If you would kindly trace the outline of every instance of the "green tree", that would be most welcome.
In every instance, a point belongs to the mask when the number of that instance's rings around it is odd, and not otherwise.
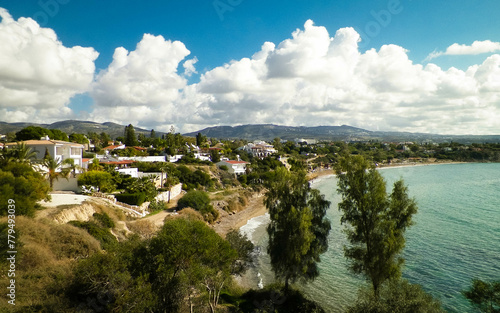
[[[196,136],[196,146],[200,147],[206,143],[207,141],[207,137],[203,135],[200,133],[199,132]]]
[[[401,313],[442,313],[446,312],[441,307],[440,302],[427,293],[418,285],[411,284],[405,280],[393,280],[381,287],[379,299],[375,297],[371,289],[365,288],[360,290],[356,303],[348,308],[347,313],[392,313],[396,312]]]
[[[89,143],[89,139],[83,134],[73,133],[69,135],[69,141],[81,144],[87,144]]]
[[[137,193],[141,193],[145,194],[145,201],[151,201],[155,198],[157,194],[157,190],[154,183],[153,182],[150,177],[149,177],[143,176],[145,177],[131,179],[125,188],[127,193],[131,193],[132,194]]]
[[[68,159],[64,159],[62,163],[65,168],[73,177],[76,177],[76,171],[81,169],[81,167],[79,165],[75,164],[75,160],[72,158],[66,158]]]
[[[203,222],[179,218],[166,222],[156,237],[152,239],[147,251],[142,252],[147,258],[143,260],[143,266],[149,269],[148,276],[158,299],[157,304],[153,310],[157,312],[178,312],[182,304],[183,299],[186,299],[193,311],[193,298],[200,294],[204,296],[205,302],[211,312],[215,312],[222,288],[230,281],[232,264],[238,259],[236,251],[214,231]]]
[[[67,178],[69,171],[62,170],[58,171],[62,164],[62,162],[54,159],[50,157],[47,157],[49,158],[45,158],[42,162],[42,165],[47,169],[46,176],[49,181],[50,188],[52,189],[54,180],[58,180],[61,176]]]
[[[243,274],[246,270],[252,263],[252,258],[251,254],[255,247],[253,243],[250,241],[246,235],[242,234],[237,230],[232,230],[226,234],[226,239],[234,250],[236,250],[238,254],[238,260],[234,264],[232,271],[233,274]]]
[[[32,217],[37,209],[41,208],[37,201],[50,199],[48,193],[50,189],[49,185],[42,176],[41,174],[33,170],[29,164],[13,162],[7,164],[0,169],[0,215],[5,216],[8,212],[8,200],[12,198],[15,202],[17,215],[26,215]]]
[[[10,148],[6,148],[2,149],[1,154],[1,163],[6,164],[11,161],[30,164],[36,159],[37,155],[36,151],[33,151],[33,149],[22,142],[17,142],[16,146]]]
[[[218,150],[217,149],[213,149],[211,150],[210,151],[210,158],[213,163],[217,163],[220,162],[220,154]]]
[[[101,192],[111,192],[115,190],[116,186],[114,182],[111,174],[106,172],[100,171],[89,171],[84,173],[78,177],[78,186],[84,186],[88,187],[92,186],[97,188]]]
[[[342,201],[339,205],[339,209],[343,214],[340,223],[350,225],[345,229],[350,245],[344,247],[345,256],[351,260],[351,270],[355,273],[363,273],[371,282],[375,297],[379,296],[379,288],[386,280],[399,278],[401,274],[401,267],[404,261],[400,254],[405,245],[404,233],[407,227],[412,226],[412,217],[417,211],[417,206],[414,199],[409,198],[407,188],[401,179],[394,184],[393,193],[387,196],[386,189],[386,184],[380,173],[366,160],[361,156],[353,156],[341,159],[337,167],[338,181],[338,190],[342,197]]]
[[[89,162],[88,169],[90,171],[100,171],[104,168],[99,164],[99,160],[98,158],[94,158],[90,164]]]
[[[48,129],[37,126],[28,126],[17,132],[16,133],[16,140],[18,141],[33,140],[39,140],[43,137],[48,135],[52,140],[54,138],[50,137],[53,133]]]
[[[51,129],[49,135],[50,139],[57,140],[68,141],[68,135],[62,131],[58,129]]]
[[[136,277],[132,276],[130,272],[130,261],[127,257],[128,252],[127,249],[131,250],[137,247],[138,243],[125,242],[114,249],[108,250],[104,253],[97,253],[88,258],[80,260],[75,268],[73,281],[67,293],[68,297],[77,305],[78,312],[126,312],[135,313],[150,312],[150,308],[155,305],[155,295],[150,285],[144,277],[140,275]]]
[[[136,138],[135,130],[132,124],[129,124],[129,125],[125,127],[124,136],[125,138],[124,143],[125,145],[130,147],[139,145],[138,144],[137,137]]]
[[[211,223],[215,221],[219,216],[218,212],[213,207],[210,202],[210,199],[207,193],[203,191],[198,191],[189,191],[179,200],[177,205],[179,210],[182,210],[183,208],[190,207],[200,212],[203,216],[205,220]]]
[[[320,260],[320,255],[326,251],[328,247],[327,237],[330,230],[330,223],[325,216],[330,203],[317,190],[311,189],[305,176],[305,172],[291,172],[280,166],[276,171],[276,177],[270,184],[264,202],[269,212],[271,221],[267,229],[269,236],[268,252],[271,259],[271,264],[276,277],[285,281],[285,290],[288,290],[288,282],[294,282],[298,279],[313,280],[319,275],[317,264]]]
[[[462,293],[469,301],[472,304],[480,310],[481,312],[496,313],[500,312],[500,281],[495,281],[491,282],[483,281],[475,278],[472,282],[472,286],[467,290]]]

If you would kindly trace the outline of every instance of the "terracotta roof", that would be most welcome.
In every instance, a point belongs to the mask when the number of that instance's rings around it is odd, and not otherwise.
[[[244,161],[228,160],[230,161],[222,161],[224,162],[232,164],[248,164],[248,162]]]
[[[139,150],[147,150],[147,148],[145,148],[137,146],[133,146],[134,149]]]
[[[89,162],[89,161],[94,159],[90,158],[82,158],[82,163]]]
[[[109,145],[111,146],[104,147],[103,150],[113,150],[123,145]]]

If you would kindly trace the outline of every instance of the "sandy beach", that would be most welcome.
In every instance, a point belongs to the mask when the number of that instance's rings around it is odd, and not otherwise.
[[[213,227],[216,232],[223,236],[233,229],[238,229],[246,224],[250,219],[263,215],[267,212],[266,208],[263,202],[264,198],[264,194],[256,194],[250,198],[247,206],[242,210],[236,213],[222,217]]]

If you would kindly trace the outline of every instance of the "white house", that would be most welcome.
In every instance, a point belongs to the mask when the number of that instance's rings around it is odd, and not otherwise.
[[[228,160],[224,160],[217,163],[217,166],[220,167],[224,165],[228,168],[228,172],[234,174],[238,175],[245,174],[246,172],[246,165],[249,163],[244,161]]]
[[[31,149],[37,154],[35,159],[39,161],[43,160],[47,150],[50,156],[58,162],[62,162],[66,159],[73,159],[76,166],[83,167],[82,156],[84,145],[76,143],[57,140],[44,139],[40,140],[29,140],[21,142]],[[5,143],[6,148],[12,148],[16,146],[17,142]]]
[[[237,149],[242,150],[252,154],[254,157],[261,158],[261,159],[269,156],[277,152],[274,148],[273,145],[271,145],[263,141],[254,141],[254,143],[250,143]]]

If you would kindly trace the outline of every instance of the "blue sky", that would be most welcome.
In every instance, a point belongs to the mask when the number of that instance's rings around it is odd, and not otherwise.
[[[0,3],[16,23],[21,18],[32,18],[40,27],[53,30],[59,42],[54,45],[69,48],[79,46],[91,49],[98,55],[86,56],[95,68],[88,67],[73,88],[56,88],[62,99],[49,104],[39,92],[48,83],[41,80],[39,85],[32,85],[33,78],[27,78],[22,91],[32,88],[37,100],[6,104],[2,108],[6,121],[19,121],[36,117],[50,122],[67,118],[100,120],[105,118],[126,124],[132,122],[148,128],[167,129],[172,125],[187,131],[213,125],[233,125],[253,122],[302,125],[348,124],[369,129],[418,131],[446,133],[500,133],[500,127],[493,121],[483,121],[483,117],[500,117],[499,97],[490,88],[498,79],[495,44],[500,41],[500,1],[479,1],[449,0],[432,2],[419,0],[349,1],[267,1],[255,0],[117,1],[71,0],[5,1]],[[357,50],[363,60],[353,65],[352,71],[369,68],[377,81],[396,73],[387,74],[381,64],[365,65],[382,59],[381,46],[392,45],[401,49],[387,49],[388,58],[398,59],[404,52],[409,60],[400,67],[411,72],[400,76],[415,75],[415,81],[432,74],[433,86],[414,87],[396,86],[390,81],[381,82],[375,87],[365,83],[355,90],[338,87],[334,76],[330,83],[318,82],[319,73],[305,75],[300,67],[308,62],[307,40],[295,42],[305,50],[294,50],[295,59],[287,61],[288,66],[298,65],[292,77],[279,73],[279,79],[290,79],[298,84],[283,83],[293,88],[294,97],[267,98],[265,90],[242,85],[227,87],[227,77],[247,79],[248,71],[239,72],[245,58],[251,60],[253,70],[262,65],[252,56],[261,50],[265,42],[272,42],[276,48],[268,55],[267,66],[271,64],[272,54],[278,54],[279,44],[291,38],[297,29],[307,36],[319,28],[325,29],[331,39],[339,29],[353,28],[361,37]],[[177,63],[176,70],[161,78],[160,88],[167,82],[162,79],[176,74],[173,92],[153,98],[134,94],[116,102],[113,106],[103,103],[104,99],[109,102],[117,90],[110,80],[131,82],[137,80],[132,69],[127,67],[127,77],[116,77],[124,71],[110,71],[115,49],[121,47],[132,53],[145,35],[161,36],[167,42],[180,41],[189,52],[163,46],[165,56],[171,56]],[[158,118],[136,118],[133,122],[118,116],[121,108],[147,108],[148,113]],[[481,66],[488,71],[487,87],[468,80],[478,76],[477,71],[468,69]],[[12,80],[0,78],[0,86],[15,90],[4,96],[7,102],[17,94]],[[442,90],[452,93],[470,88],[472,83],[478,88],[468,94],[446,96],[435,92]],[[194,58],[195,73],[183,73],[183,62]],[[270,82],[267,74],[258,78],[258,85],[277,84],[275,88],[281,88],[275,78]],[[353,84],[367,79],[368,71],[351,76]],[[357,101],[351,99],[364,90],[371,94],[371,98]],[[467,46],[459,52],[444,53],[453,44]],[[429,109],[444,117],[439,121],[427,118]],[[371,116],[379,114],[377,118],[357,116],[360,110],[369,110]],[[159,118],[156,110],[176,111]],[[24,50],[27,63],[35,62],[30,53]],[[313,21],[314,28],[304,31],[307,20]],[[290,116],[273,119],[277,112],[285,112]],[[484,44],[488,40],[493,48],[484,53]],[[400,98],[402,91],[411,93],[410,99]],[[379,54],[374,58],[365,53],[371,49]],[[319,92],[321,101],[308,95]],[[224,91],[213,87],[226,83]],[[389,86],[390,91],[380,90],[380,86]],[[385,96],[391,104],[381,104]],[[401,115],[388,116],[387,112],[396,112]],[[321,110],[330,112],[327,120]],[[267,106],[275,113],[264,113]],[[159,82],[156,77],[147,87]],[[472,48],[474,40],[479,42],[478,47]],[[258,108],[249,115],[249,107]],[[422,66],[422,74],[414,66]],[[325,59],[326,64],[331,64],[332,59]],[[130,90],[141,87],[129,85]],[[449,71],[455,67],[460,73]],[[429,62],[440,69],[429,67]],[[158,47],[151,43],[150,50]],[[141,55],[144,60],[152,57]],[[324,102],[318,108],[317,101]],[[169,105],[158,105],[162,101]],[[429,57],[435,51],[436,57]],[[467,86],[454,86],[463,83]]]

